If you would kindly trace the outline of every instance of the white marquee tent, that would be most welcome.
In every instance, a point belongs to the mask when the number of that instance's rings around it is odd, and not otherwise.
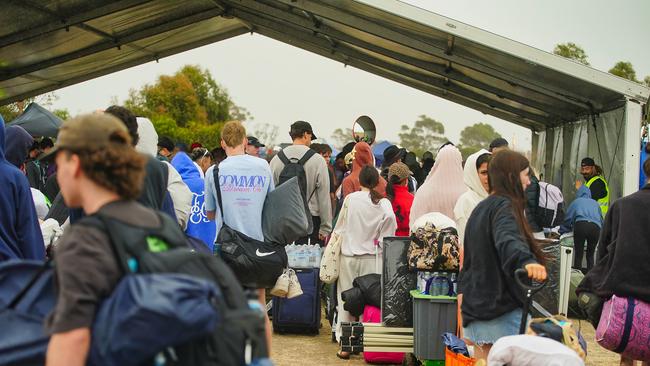
[[[0,15],[0,91],[0,105],[13,102],[238,35],[254,32],[409,86],[528,128],[533,132],[534,163],[546,181],[561,185],[569,194],[582,157],[590,155],[603,167],[614,197],[632,193],[638,186],[640,129],[650,90],[640,85],[416,7],[394,0],[189,0],[181,2],[166,0],[53,0],[45,2],[19,1],[6,2]]]

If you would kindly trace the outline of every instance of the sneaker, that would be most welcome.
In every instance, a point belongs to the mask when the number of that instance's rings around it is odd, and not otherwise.
[[[289,278],[289,284],[288,288],[287,297],[289,299],[297,297],[303,294],[301,287],[296,274],[294,270],[290,269],[288,274]]]
[[[271,295],[279,297],[286,297],[289,291],[290,281],[289,271],[285,270],[282,275],[279,276],[274,287],[270,292]]]

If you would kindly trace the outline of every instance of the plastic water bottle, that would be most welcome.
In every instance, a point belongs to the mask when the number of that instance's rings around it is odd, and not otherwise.
[[[309,267],[314,268],[316,267],[317,258],[318,256],[317,249],[314,245],[310,245],[308,249],[309,257],[308,255],[309,261],[308,259],[309,265]]]
[[[417,274],[416,289],[419,291],[417,292],[423,293],[424,272],[420,271],[418,271]]]
[[[429,293],[432,296],[438,296],[441,294],[442,290],[441,285],[440,276],[438,272],[433,273],[433,279],[430,286]]]
[[[318,245],[314,245],[314,251],[315,259],[314,263],[313,268],[319,268],[320,266],[321,259],[322,253],[321,247]]]
[[[452,296],[457,296],[457,277],[456,273],[452,273],[451,278],[452,292]]]
[[[449,294],[449,285],[448,278],[446,274],[444,274],[440,276],[440,282],[441,290],[440,295],[443,296],[448,296]]]
[[[305,245],[301,245],[298,251],[298,256],[297,265],[296,267],[300,268],[304,268],[309,267],[309,261],[307,249]]]

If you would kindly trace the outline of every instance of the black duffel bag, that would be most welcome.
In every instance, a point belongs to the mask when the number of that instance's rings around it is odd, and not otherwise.
[[[220,255],[233,271],[242,286],[254,288],[273,288],[277,279],[288,265],[288,258],[284,247],[268,243],[254,239],[234,229],[223,223],[216,240],[221,247]],[[218,174],[219,170],[215,165],[213,172],[219,208],[222,220],[224,216],[220,183]]]
[[[344,304],[343,305],[344,310],[348,311],[352,316],[357,317],[361,316],[363,313],[365,305],[366,306],[362,290],[356,287],[352,287],[352,288],[342,292],[341,297]]]
[[[231,268],[242,285],[246,287],[257,288],[269,288],[274,286],[279,276],[288,265],[288,259],[284,247],[259,241],[249,237],[231,228],[224,224],[219,232],[216,240],[221,246],[221,251],[220,256]]]
[[[366,305],[371,305],[381,309],[381,275],[373,273],[358,277],[353,280],[353,286],[358,288],[361,290]]]

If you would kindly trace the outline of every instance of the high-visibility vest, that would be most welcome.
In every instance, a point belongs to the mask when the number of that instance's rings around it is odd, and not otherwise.
[[[608,185],[604,177],[600,176],[595,176],[590,179],[586,184],[587,188],[591,188],[590,187],[595,181],[599,179],[602,180],[605,185],[606,192],[606,196],[602,198],[597,200],[598,203],[600,207],[602,214],[603,217],[605,217],[608,211],[609,203],[609,199],[610,193]]]

